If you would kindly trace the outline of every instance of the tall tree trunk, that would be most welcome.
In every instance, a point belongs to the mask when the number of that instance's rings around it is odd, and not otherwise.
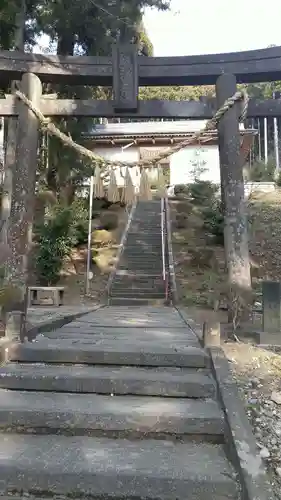
[[[1,203],[1,217],[3,225],[0,237],[1,241],[7,243],[7,233],[11,209],[12,191],[12,177],[15,164],[16,139],[17,133],[17,118],[12,117],[8,121],[7,142],[5,156],[4,166],[3,185]],[[26,9],[26,0],[21,0],[20,7],[15,20],[15,35],[14,33],[15,50],[22,52],[24,52]],[[12,93],[15,90],[16,82],[12,82],[11,87]]]

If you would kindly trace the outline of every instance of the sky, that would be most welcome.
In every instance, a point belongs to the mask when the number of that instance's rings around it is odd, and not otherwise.
[[[154,47],[154,56],[176,56],[239,51],[263,48],[273,45],[281,45],[281,0],[275,0],[215,0],[172,0],[170,12],[161,12],[150,9],[145,10],[144,23]],[[48,38],[44,36],[40,38],[38,45],[34,48],[34,52],[39,52],[48,46]]]
[[[146,10],[144,21],[149,36],[153,44],[155,56],[176,56],[238,51],[265,48],[271,45],[281,45],[281,0],[275,0],[216,0],[172,0],[171,7],[171,12],[159,12],[155,10]]]

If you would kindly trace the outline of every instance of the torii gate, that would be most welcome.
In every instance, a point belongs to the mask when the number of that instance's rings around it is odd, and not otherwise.
[[[276,47],[260,50],[237,53],[166,58],[138,56],[136,45],[114,45],[112,57],[64,57],[28,54],[6,51],[0,52],[0,74],[2,87],[12,80],[21,80],[20,91],[46,116],[70,116],[156,118],[179,118],[206,119],[212,117],[216,109],[221,107],[227,99],[236,94],[236,83],[248,83],[281,79],[281,47]],[[13,251],[11,270],[11,281],[23,291],[27,284],[27,258],[30,229],[33,219],[33,207],[39,126],[35,113],[13,95],[0,100],[0,116],[18,116],[18,128],[15,170],[13,174],[13,197],[9,241]],[[239,131],[239,116],[241,107],[237,103],[224,113],[218,124],[222,193],[225,210],[226,229],[229,233],[226,243],[227,260],[230,281],[246,289],[250,287],[250,270],[246,263],[248,254],[247,227],[244,206],[244,193]],[[203,99],[196,101],[138,101],[138,86],[205,85],[216,84],[217,100]],[[45,99],[42,93],[42,82],[108,86],[112,85],[114,98],[110,101]],[[270,100],[263,102],[251,99],[248,105],[248,117],[281,116],[281,100]],[[23,294],[20,306],[24,311]]]

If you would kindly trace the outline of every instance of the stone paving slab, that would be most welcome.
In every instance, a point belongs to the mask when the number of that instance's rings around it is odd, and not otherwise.
[[[52,306],[48,307],[34,307],[28,308],[27,313],[27,320],[29,324],[29,327],[33,327],[68,316],[70,316],[76,313],[78,314],[84,312],[86,313],[91,311],[95,306],[95,304],[89,306],[84,305],[74,306],[64,306],[56,307]]]
[[[146,336],[150,338],[155,335],[157,339],[162,340],[162,338],[180,337],[181,338],[195,337],[197,338],[194,332],[186,326],[169,327],[163,326],[153,327],[153,328],[129,326],[123,327],[118,326],[112,327],[105,326],[101,325],[96,326],[96,325],[87,324],[76,321],[63,326],[57,330],[64,332],[67,331],[72,331],[76,332],[79,330],[88,333],[98,334],[98,333],[111,335],[112,334],[121,335]]]
[[[137,499],[190,500],[215,500],[238,499],[238,495],[232,469],[227,461],[222,447],[208,444],[180,443],[156,440],[134,441],[83,437],[17,435],[6,435],[1,438],[0,461],[0,487],[3,493],[21,491],[46,492],[50,494],[77,495],[90,495],[99,498]]]
[[[53,363],[77,363],[96,364],[119,365],[150,366],[167,366],[190,367],[202,368],[208,365],[209,358],[206,352],[201,348],[193,346],[184,346],[180,345],[172,347],[158,343],[152,343],[146,342],[131,344],[120,341],[91,340],[49,339],[44,338],[37,342],[31,343],[13,345],[10,350],[10,361],[36,362]]]
[[[42,391],[75,392],[123,395],[127,394],[172,397],[211,398],[215,396],[215,384],[211,375],[199,370],[172,368],[156,368],[97,366],[76,365],[68,366],[36,364],[28,364],[11,363],[0,368],[0,388],[7,389]]]
[[[121,341],[127,344],[134,344],[137,342],[140,348],[142,344],[148,343],[155,344],[156,342],[160,342],[162,346],[191,346],[198,347],[200,346],[199,341],[194,335],[179,336],[175,335],[170,337],[159,338],[159,335],[155,334],[147,335],[142,335],[140,332],[139,335],[135,335],[128,332],[127,334],[123,333],[117,334],[114,328],[114,331],[107,333],[90,333],[85,332],[81,333],[76,330],[66,331],[68,330],[57,330],[43,335],[49,339],[74,340],[90,341],[94,339],[104,340],[108,342],[112,340],[117,341]]]
[[[161,306],[163,307],[144,306],[140,307],[128,306],[124,307],[120,306],[116,307],[110,306],[88,314],[79,319],[79,323],[90,323],[94,326],[125,327],[144,327],[144,328],[161,326],[168,327],[177,327],[186,326],[183,320],[180,316],[177,311],[172,308]]]
[[[0,390],[0,428],[23,426],[27,428],[35,428],[87,430],[118,431],[135,431],[147,433],[196,434],[224,435],[224,417],[216,401],[211,400],[164,399],[155,397],[115,396],[88,395],[82,394],[31,392],[23,391],[17,392],[16,397],[13,391]]]
[[[194,332],[186,327],[156,327],[152,328],[134,327],[110,327],[101,325],[97,326],[93,326],[89,324],[83,324],[75,322],[72,322],[57,329],[50,333],[54,334],[62,332],[63,333],[75,333],[79,332],[79,334],[85,333],[87,334],[115,336],[128,336],[152,339],[154,338],[160,342],[164,339],[182,339],[197,338]]]
[[[184,353],[190,347],[197,348],[202,350],[199,341],[196,337],[192,336],[184,338],[180,337],[173,339],[162,339],[139,335],[135,336],[127,334],[119,335],[109,334],[99,335],[89,334],[65,333],[63,337],[51,332],[51,336],[44,335],[43,337],[38,338],[33,344],[39,345],[42,347],[50,346],[50,348],[58,346],[61,348],[72,346],[77,346],[79,350],[85,346],[99,347],[105,350],[118,350],[125,345],[124,350],[130,349],[134,352],[137,348],[140,351],[142,351],[150,349],[153,353],[158,351],[162,352],[162,349],[167,349],[174,352]]]

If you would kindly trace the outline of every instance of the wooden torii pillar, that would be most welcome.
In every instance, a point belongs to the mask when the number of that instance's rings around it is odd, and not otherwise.
[[[251,298],[251,282],[250,265],[248,241],[248,226],[245,203],[244,192],[243,165],[239,127],[239,115],[242,107],[237,103],[226,112],[219,122],[218,127],[221,183],[222,201],[224,208],[224,242],[226,266],[228,274],[229,300],[229,321],[234,321],[236,313],[240,314],[242,313],[236,309],[240,307],[245,311],[245,307]],[[221,107],[225,101],[237,92],[236,77],[231,74],[222,74],[218,79],[216,84],[217,108]]]
[[[39,130],[38,120],[32,111],[22,102],[18,102],[18,122],[15,169],[13,173],[11,211],[8,229],[7,239],[11,252],[7,263],[5,272],[6,276],[5,280],[7,285],[14,291],[9,308],[12,317],[10,322],[15,322],[17,327],[20,327],[20,333],[22,338],[24,335],[24,331],[26,308],[26,294],[28,282],[29,270],[28,260],[32,239],[32,232],[35,192]],[[36,106],[40,106],[40,101],[42,94],[42,85],[40,79],[35,75],[31,73],[25,73],[22,77],[20,85],[21,90]]]

